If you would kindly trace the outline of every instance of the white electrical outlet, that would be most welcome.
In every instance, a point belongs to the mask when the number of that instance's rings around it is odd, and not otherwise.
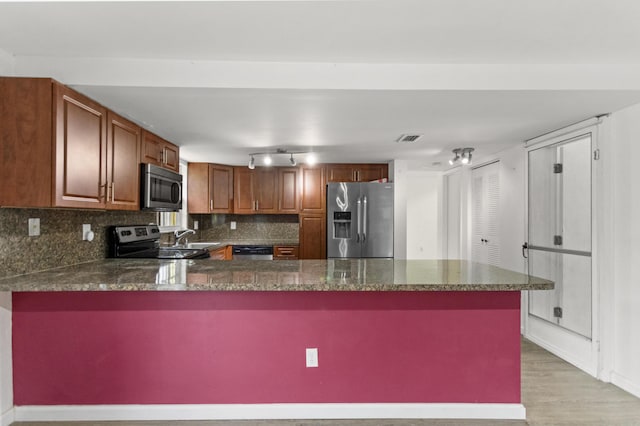
[[[236,221],[231,221],[230,224],[230,229],[232,230],[236,230]]]
[[[318,357],[318,348],[306,348],[306,367],[308,368],[313,367],[317,367],[319,366]]]
[[[194,226],[193,224],[194,230],[198,230],[199,228],[199,221],[195,220],[194,221]]]
[[[83,224],[82,227],[82,240],[85,241],[93,241],[95,235],[92,230],[91,228],[91,224]]]
[[[39,236],[40,234],[40,219],[38,218],[29,218],[28,221],[28,235],[31,236]]]

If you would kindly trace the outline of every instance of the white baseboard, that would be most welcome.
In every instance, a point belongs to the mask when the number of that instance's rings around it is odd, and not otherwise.
[[[621,375],[615,372],[611,372],[611,383],[617,386],[627,392],[639,398],[640,398],[640,385]]]
[[[8,426],[15,422],[15,415],[14,408],[11,408],[0,415],[0,426]]]
[[[449,404],[429,403],[322,403],[318,404],[215,404],[145,405],[79,405],[57,406],[15,406],[15,421],[127,421],[144,420],[148,421],[195,420],[237,420],[274,419],[388,419],[392,418],[413,419],[509,419],[526,420],[526,410],[522,404],[493,404],[453,403]]]
[[[586,338],[563,328],[531,316],[529,316],[528,323],[524,336],[529,340],[573,365],[594,377],[597,377],[597,363],[593,358],[593,342]]]

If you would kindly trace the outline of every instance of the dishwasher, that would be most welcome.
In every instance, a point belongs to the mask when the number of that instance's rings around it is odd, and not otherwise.
[[[233,245],[232,250],[233,260],[273,260],[273,246],[257,245]]]

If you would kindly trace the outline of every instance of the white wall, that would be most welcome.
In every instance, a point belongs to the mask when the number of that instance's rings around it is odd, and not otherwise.
[[[500,267],[520,272],[526,272],[526,265],[525,260],[522,256],[522,245],[525,241],[525,150],[523,144],[499,153],[500,175],[500,194],[499,235],[501,247]]]
[[[406,247],[407,259],[434,259],[443,257],[441,251],[442,229],[440,225],[442,204],[442,174],[438,172],[410,171],[407,176],[406,192],[408,196],[406,202],[406,225],[408,231],[406,237]]]
[[[408,230],[407,223],[407,201],[408,195],[407,191],[408,183],[408,166],[407,161],[401,160],[394,160],[389,165],[389,175],[394,183],[394,258],[399,259],[407,259],[407,234]]]
[[[13,397],[12,366],[12,349],[11,326],[11,293],[7,292],[0,292],[0,425],[9,425],[12,419]]]
[[[613,192],[612,221],[613,237],[612,276],[613,286],[608,286],[604,282],[602,288],[613,292],[613,303],[615,308],[610,314],[613,318],[612,365],[611,379],[613,383],[640,397],[640,269],[638,265],[640,258],[640,169],[636,160],[640,157],[640,105],[636,105],[613,114],[610,119],[611,133],[611,142],[602,150],[611,156],[612,188],[608,189]]]
[[[15,61],[13,56],[4,50],[0,49],[0,76],[13,76],[15,71]]]

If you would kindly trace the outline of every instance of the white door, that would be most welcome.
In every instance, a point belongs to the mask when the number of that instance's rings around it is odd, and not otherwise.
[[[500,266],[500,245],[498,228],[500,193],[500,184],[499,177],[500,167],[499,162],[484,165],[473,170],[472,177],[472,261]]]
[[[591,227],[591,133],[528,151],[528,236],[529,274],[555,280],[555,289],[546,291],[533,291],[529,293],[529,314],[553,323],[591,339],[592,327]]]

